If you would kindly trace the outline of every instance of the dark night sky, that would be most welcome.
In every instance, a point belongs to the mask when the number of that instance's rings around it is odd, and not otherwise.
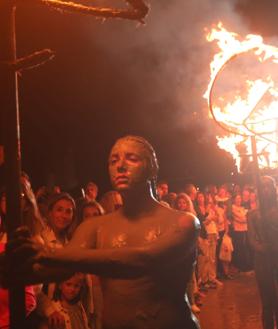
[[[130,21],[110,20],[103,23],[90,17],[61,13],[46,7],[19,7],[17,11],[18,55],[25,55],[39,49],[48,48],[55,50],[56,56],[54,60],[39,68],[24,73],[20,80],[20,101],[22,128],[23,167],[30,175],[35,186],[46,183],[52,172],[57,183],[68,189],[92,179],[100,185],[102,193],[109,188],[106,164],[109,150],[116,138],[128,133],[141,135],[149,139],[157,151],[161,167],[161,177],[168,179],[174,188],[191,178],[198,183],[226,180],[235,165],[227,153],[218,149],[215,138],[216,127],[208,118],[206,104],[202,97],[207,85],[209,76],[209,66],[214,50],[205,40],[204,28],[222,19],[228,29],[241,33],[256,32],[272,38],[278,30],[275,17],[271,13],[278,13],[276,1],[237,1],[200,0],[196,1],[172,0],[152,0],[150,13],[144,27]]]

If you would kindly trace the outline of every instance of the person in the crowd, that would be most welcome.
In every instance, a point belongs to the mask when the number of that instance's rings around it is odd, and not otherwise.
[[[86,201],[95,201],[97,197],[98,193],[98,186],[93,182],[88,182],[85,188],[85,197]]]
[[[209,257],[208,272],[209,279],[208,284],[210,288],[215,288],[222,283],[217,280],[216,269],[216,250],[218,235],[217,225],[218,217],[212,195],[209,193],[205,195],[206,203],[206,209],[207,215],[203,223],[205,227],[207,236],[208,244],[208,253]]]
[[[166,202],[171,208],[174,208],[176,197],[177,199],[177,193],[173,192],[169,192],[163,199],[165,203]]]
[[[256,278],[261,300],[262,308],[262,321],[263,329],[273,329],[278,327],[278,244],[277,240],[278,232],[278,207],[276,189],[276,184],[273,178],[268,176],[264,176],[261,181],[262,197],[260,209],[251,210],[248,214],[248,236],[252,249],[254,252],[254,266]]]
[[[77,221],[80,223],[85,220],[89,218],[91,218],[95,216],[98,216],[102,215],[100,210],[96,202],[91,201],[83,204],[81,210],[80,209],[80,214],[81,218]]]
[[[160,180],[159,182],[158,180],[157,187],[157,194],[159,198],[160,202],[161,201],[168,195],[169,191],[169,189],[168,182],[164,180]]]
[[[255,191],[253,190],[251,191],[250,192],[250,210],[256,210],[258,208],[258,204],[257,195]]]
[[[76,208],[74,199],[67,193],[64,192],[59,194],[53,194],[48,203],[47,224],[47,228],[42,233],[46,246],[50,250],[62,249],[68,244],[76,228]],[[63,313],[57,311],[52,301],[54,296],[54,292],[56,287],[55,283],[44,284],[42,291],[37,294],[37,312],[43,319],[47,319],[48,325],[49,327],[58,326],[65,326],[65,318]],[[93,313],[93,299],[87,301],[89,304],[88,309],[88,318],[91,318],[91,314]],[[90,290],[90,295],[92,299],[92,285],[90,277],[87,281],[90,281],[88,285]]]
[[[100,200],[100,204],[104,210],[105,213],[110,213],[115,211],[119,209],[123,205],[123,201],[121,196],[120,193],[114,190],[112,190],[107,192],[103,195],[102,196]]]
[[[60,186],[56,185],[54,186],[40,186],[37,190],[35,194],[35,195],[40,213],[44,220],[45,219],[46,221],[47,213],[48,201],[53,195],[58,194],[62,192]]]
[[[250,208],[250,191],[248,187],[245,187],[242,191],[242,205],[245,209],[249,210]]]
[[[87,184],[85,188],[84,195],[80,198],[76,200],[77,218],[80,219],[81,217],[81,213],[80,215],[81,210],[83,207],[83,205],[89,202],[93,202],[98,208],[101,215],[102,215],[106,212],[105,211],[102,206],[97,200],[98,192],[98,186],[92,181],[88,183]]]
[[[187,287],[187,293],[190,305],[191,305],[191,309],[195,314],[200,313],[200,309],[196,303],[196,301],[195,297],[198,293],[198,287],[196,278],[195,269],[194,269],[192,273],[192,277]],[[175,202],[175,206],[174,208],[180,211],[189,212],[193,214],[195,213],[195,212],[192,201],[189,196],[185,193],[182,193],[178,194],[176,199]]]
[[[200,235],[198,239],[198,259],[197,263],[198,269],[198,282],[200,291],[206,291],[209,287],[209,245],[207,237],[207,234],[204,222],[205,222],[206,218],[209,214],[207,210],[204,193],[199,191],[196,198],[196,213],[201,225]]]
[[[238,194],[233,198],[232,211],[232,216],[233,234],[232,239],[233,237],[233,244],[234,248],[233,257],[233,264],[239,271],[244,272],[248,272],[252,269],[251,264],[250,248],[247,237],[247,214],[248,210],[242,206],[242,198],[240,194]]]
[[[189,196],[193,204],[194,209],[194,213],[196,214],[195,209],[195,202],[197,194],[197,190],[198,191],[195,185],[190,183],[188,184],[186,184],[184,188],[184,192]]]
[[[190,213],[180,212],[164,207],[154,199],[150,188],[152,180],[156,179],[158,168],[157,160],[153,148],[145,139],[135,136],[127,136],[118,140],[112,148],[109,158],[109,169],[112,185],[121,193],[123,200],[123,207],[117,211],[106,215],[97,217],[95,221],[88,220],[81,223],[69,244],[64,248],[51,252],[43,250],[36,254],[38,246],[31,243],[27,237],[23,238],[24,229],[16,233],[21,238],[10,242],[11,251],[15,256],[21,254],[25,264],[35,263],[24,278],[23,274],[17,280],[48,281],[67,278],[77,271],[94,273],[100,276],[103,290],[104,307],[103,316],[103,327],[107,329],[163,328],[183,328],[192,329],[198,328],[198,322],[191,312],[184,296],[186,287],[191,276],[196,252],[196,245],[199,228],[198,220]],[[21,272],[19,266],[17,273]]]
[[[232,254],[234,249],[233,248],[232,240],[229,234],[229,228],[227,228],[223,237],[220,247],[219,254],[219,258],[222,264],[223,274],[222,278],[227,279],[233,279],[233,277],[231,273],[231,268]]]
[[[215,198],[218,193],[218,189],[216,185],[214,184],[210,184],[206,186],[204,190],[204,192],[206,196],[209,195],[212,197],[213,201],[214,201]]]
[[[91,322],[88,318],[87,313],[84,307],[85,302],[83,301],[87,299],[86,288],[86,275],[80,273],[76,273],[71,277],[64,281],[57,283],[55,289],[52,304],[55,309],[57,313],[62,314],[65,320],[62,328],[67,329],[94,329],[90,326]],[[59,329],[60,327],[56,325],[50,327],[47,322],[40,325],[40,329],[53,328]]]
[[[220,278],[224,276],[223,264],[219,257],[220,249],[224,235],[228,230],[227,208],[227,203],[228,205],[229,198],[227,195],[227,191],[226,186],[220,186],[218,193],[215,197],[215,209],[217,216],[217,220],[216,224],[218,233],[217,245],[216,247],[217,269],[217,277]]]
[[[192,201],[189,196],[185,193],[181,193],[179,194],[178,194],[176,199],[175,202],[174,208],[180,211],[186,211],[194,214],[195,212],[194,207]]]

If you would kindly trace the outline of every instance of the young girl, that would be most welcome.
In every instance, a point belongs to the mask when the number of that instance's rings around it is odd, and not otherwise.
[[[81,300],[82,298],[82,293],[85,286],[86,278],[84,274],[80,273],[76,273],[76,274],[67,280],[62,282],[58,284],[56,290],[53,304],[57,311],[64,316],[65,320],[65,329],[89,329],[89,321]]]

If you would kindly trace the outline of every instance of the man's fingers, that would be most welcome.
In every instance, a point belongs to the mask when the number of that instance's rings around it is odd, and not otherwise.
[[[28,227],[24,226],[22,226],[17,229],[16,230],[13,235],[13,238],[16,239],[20,237],[31,238],[31,235],[29,230]]]

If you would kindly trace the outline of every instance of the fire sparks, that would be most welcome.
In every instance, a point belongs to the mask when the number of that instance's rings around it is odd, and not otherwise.
[[[208,42],[216,42],[220,50],[214,57],[210,65],[211,79],[204,97],[208,100],[211,114],[220,126],[226,130],[225,136],[217,136],[219,146],[232,154],[239,169],[241,160],[247,159],[251,153],[251,145],[250,136],[256,136],[260,167],[277,167],[278,145],[278,90],[277,86],[278,78],[276,64],[278,64],[278,48],[263,43],[263,37],[256,35],[248,35],[242,41],[236,33],[226,31],[221,23],[207,35]]]

